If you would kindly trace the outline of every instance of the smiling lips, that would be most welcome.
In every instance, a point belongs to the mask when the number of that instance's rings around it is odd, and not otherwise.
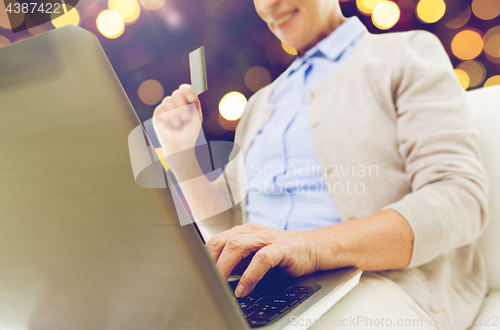
[[[275,27],[278,27],[284,24],[290,20],[297,12],[298,14],[298,9],[296,9],[283,16],[278,19],[274,20],[275,21],[271,24]]]

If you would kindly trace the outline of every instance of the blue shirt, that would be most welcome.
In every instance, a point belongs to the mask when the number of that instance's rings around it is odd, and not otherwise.
[[[269,101],[274,107],[274,111],[248,149],[245,159],[249,192],[247,198],[247,220],[278,229],[301,230],[310,230],[320,228],[340,222],[338,211],[322,176],[319,164],[308,126],[309,107],[306,101],[306,95],[333,74],[352,53],[363,35],[367,30],[355,15],[348,19],[328,36],[300,57],[278,78]]]

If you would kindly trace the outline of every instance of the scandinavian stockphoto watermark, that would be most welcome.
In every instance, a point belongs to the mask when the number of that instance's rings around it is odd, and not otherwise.
[[[334,326],[341,327],[361,327],[359,328],[374,327],[422,327],[427,326],[427,322],[419,318],[409,318],[405,319],[401,318],[396,319],[380,317],[381,318],[376,318],[365,316],[358,316],[354,317],[350,316],[345,318],[335,318],[328,316],[323,316],[318,319],[302,319],[295,316],[290,318],[290,325],[304,327],[302,326],[315,327],[330,327]]]
[[[397,318],[361,316],[340,318],[336,318],[328,316],[323,316],[318,319],[304,319],[294,316],[290,317],[290,326],[327,327],[340,327],[379,328],[386,328],[390,327],[401,328],[420,328],[427,329],[430,327],[443,326],[450,327],[470,327],[473,325],[484,327],[500,327],[499,316],[492,316],[478,315],[476,316],[437,316],[434,318],[423,319],[419,318]]]
[[[249,194],[260,194],[279,195],[285,193],[290,193],[301,194],[310,198],[318,194],[329,193],[333,195],[347,194],[348,195],[361,195],[365,193],[366,187],[362,180],[368,178],[377,178],[379,175],[379,169],[377,165],[371,164],[357,164],[354,159],[348,165],[338,164],[327,165],[318,163],[313,160],[306,160],[299,164],[286,164],[269,162],[264,164],[260,161],[251,161],[247,166],[249,181]]]
[[[181,194],[181,186],[197,188],[203,186],[209,177],[219,177],[221,192],[205,203],[210,211],[203,211],[204,217],[193,219],[185,216],[186,201],[174,199],[180,222],[184,225],[209,218],[230,209],[244,200],[248,194],[301,194],[311,199],[317,194],[332,194],[362,195],[366,192],[365,180],[379,177],[379,167],[373,164],[361,164],[353,160],[348,164],[323,165],[307,159],[299,165],[277,165],[263,164],[256,161],[246,164],[239,146],[228,141],[206,141],[201,125],[201,121],[198,116],[191,116],[190,122],[200,134],[194,147],[176,151],[169,154],[163,152],[169,148],[155,148],[141,126],[137,126],[129,135],[128,141],[131,163],[135,181],[139,186],[147,188],[170,188],[172,195]],[[167,117],[177,112],[196,112],[195,104],[191,104],[157,115],[143,124],[147,131],[155,131],[161,142],[169,138],[169,128],[162,125],[153,125],[163,121],[168,122]],[[165,175],[164,166],[170,163],[182,164],[191,170],[175,176]],[[232,149],[230,156],[226,157],[228,149]],[[238,175],[226,175],[232,173]]]
[[[245,170],[242,154],[238,145],[225,141],[206,141],[201,125],[201,121],[198,116],[192,116],[190,125],[194,127],[193,131],[200,131],[199,136],[194,147],[180,150],[170,153],[165,153],[166,148],[155,148],[141,125],[133,129],[128,137],[129,154],[135,182],[141,187],[159,189],[168,187],[171,191],[181,226],[197,221],[201,221],[221,213],[233,207],[244,199],[248,192],[245,177],[241,182],[233,177],[226,175],[227,171],[233,172],[243,167],[243,176],[245,176]],[[203,212],[204,218],[194,218],[186,217],[185,204],[182,200],[174,197],[181,193],[181,186],[199,187],[205,185],[208,177],[219,177],[222,183],[218,196],[209,196],[205,204],[209,206],[216,204],[218,207],[210,207],[211,212]],[[144,128],[153,127],[155,122],[167,121],[168,116],[173,115],[177,112],[196,112],[195,104],[190,104],[156,116],[143,123]],[[168,175],[168,163],[182,164],[186,169],[181,176]],[[158,136],[164,135],[160,140],[168,139],[169,135],[161,124],[154,128]],[[229,157],[225,156],[228,149],[233,149]],[[163,170],[167,167],[167,173]]]

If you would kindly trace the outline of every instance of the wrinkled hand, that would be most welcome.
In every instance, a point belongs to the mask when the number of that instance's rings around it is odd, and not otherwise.
[[[217,266],[226,280],[241,260],[256,252],[240,280],[235,292],[236,297],[243,297],[250,293],[267,272],[274,267],[282,267],[285,272],[292,276],[300,276],[312,273],[318,269],[317,254],[314,238],[310,232],[276,230],[256,223],[248,223],[241,226],[237,226],[210,239],[207,244],[208,251],[217,262]]]

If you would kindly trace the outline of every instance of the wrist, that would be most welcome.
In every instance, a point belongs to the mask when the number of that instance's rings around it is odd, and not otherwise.
[[[349,254],[344,244],[339,238],[335,228],[336,224],[331,226],[306,232],[309,238],[312,261],[314,265],[314,271],[319,271],[328,270],[350,266],[354,266],[353,259]]]

